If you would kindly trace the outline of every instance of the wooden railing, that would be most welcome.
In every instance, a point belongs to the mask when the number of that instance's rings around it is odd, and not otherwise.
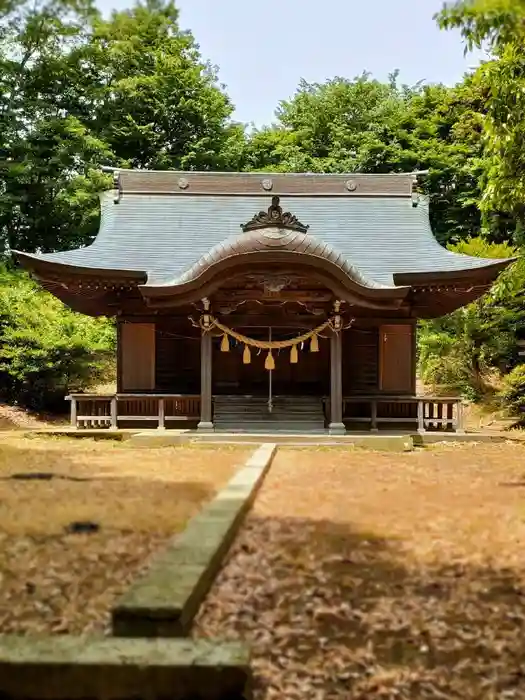
[[[380,424],[402,424],[413,425],[419,432],[432,431],[441,431],[464,432],[463,402],[459,397],[441,397],[425,396],[419,397],[401,396],[357,395],[343,398],[343,419],[345,423],[367,423],[370,430],[377,431]],[[325,399],[325,410],[329,411],[330,404],[329,399]]]
[[[118,429],[119,423],[134,422],[156,422],[159,429],[165,428],[166,422],[199,420],[200,414],[200,395],[154,394],[121,394],[101,395],[75,393],[67,397],[71,404],[71,426],[77,428],[103,428]]]
[[[103,428],[116,429],[123,423],[139,422],[156,423],[157,428],[164,429],[167,422],[200,420],[200,395],[154,394],[89,394],[75,393],[67,397],[71,404],[71,426],[77,428]],[[343,421],[348,424],[365,424],[371,431],[377,431],[380,424],[394,424],[413,425],[419,432],[432,431],[464,432],[462,400],[456,397],[428,397],[357,395],[343,398]],[[329,419],[330,399],[324,399],[326,419]]]

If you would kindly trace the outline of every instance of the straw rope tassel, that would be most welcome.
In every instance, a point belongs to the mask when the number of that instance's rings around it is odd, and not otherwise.
[[[310,347],[310,352],[319,352],[319,345],[318,338],[317,334],[314,333],[311,338]]]
[[[275,363],[273,355],[271,350],[269,350],[268,354],[265,361],[265,369],[269,371],[274,370],[275,368]]]
[[[298,363],[298,352],[297,345],[293,345],[291,348],[290,353],[290,363],[294,364]]]
[[[243,353],[243,363],[246,364],[250,364],[251,362],[251,353],[249,345],[245,345]]]
[[[228,334],[224,333],[222,337],[221,346],[221,352],[229,352],[230,348]]]

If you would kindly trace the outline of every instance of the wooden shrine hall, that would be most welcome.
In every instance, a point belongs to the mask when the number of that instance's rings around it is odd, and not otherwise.
[[[364,175],[231,173],[122,170],[114,173],[114,190],[101,195],[101,226],[95,241],[85,248],[52,254],[15,253],[19,261],[49,291],[79,313],[116,317],[118,330],[117,391],[114,395],[71,394],[71,423],[78,427],[193,427],[203,431],[279,431],[341,434],[348,430],[408,429],[461,430],[461,404],[456,398],[416,396],[416,321],[444,315],[480,297],[510,261],[475,258],[450,252],[439,245],[431,232],[428,200],[418,193],[416,178],[413,174]]]

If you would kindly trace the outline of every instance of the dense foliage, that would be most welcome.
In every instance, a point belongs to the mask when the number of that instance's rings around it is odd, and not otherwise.
[[[51,250],[75,247],[90,240],[96,234],[98,222],[98,192],[111,181],[99,171],[101,166],[204,169],[229,167],[228,155],[231,141],[233,155],[240,130],[229,121],[233,106],[217,82],[214,70],[202,60],[191,35],[179,30],[174,3],[152,0],[102,20],[89,0],[20,0],[7,7],[0,22],[0,249]]]
[[[525,281],[525,268],[519,260],[508,269],[489,293],[474,303],[440,319],[421,323],[419,338],[419,374],[424,381],[436,387],[442,386],[446,390],[452,389],[472,399],[480,398],[484,393],[493,388],[490,383],[494,373],[505,373],[519,362],[517,340],[525,324],[525,305],[520,297]],[[514,256],[517,251],[507,244],[489,244],[481,238],[474,238],[449,247],[455,252],[492,258],[502,258]]]
[[[0,269],[0,391],[2,396],[13,403],[17,402],[39,409],[46,407],[64,410],[63,398],[68,389],[81,389],[100,378],[113,358],[115,333],[112,323],[105,319],[94,319],[74,313],[54,297],[41,289],[24,275]]]
[[[511,414],[519,417],[519,422],[523,427],[525,424],[525,364],[519,364],[508,374],[504,378],[503,383],[503,387],[500,394],[503,404]]]
[[[478,94],[470,82],[452,89],[439,85],[399,85],[395,72],[385,85],[365,74],[354,79],[336,78],[323,84],[302,83],[293,99],[282,103],[277,112],[278,124],[253,133],[247,141],[246,167],[263,170],[327,172],[365,172],[378,173],[429,170],[428,176],[422,179],[422,189],[430,197],[432,221],[436,235],[441,242],[454,241],[479,233],[481,220],[477,202],[481,194],[479,187],[479,161],[482,149]]]
[[[0,4],[0,253],[7,260],[12,249],[51,251],[75,247],[90,242],[98,229],[98,192],[111,182],[99,166],[313,172],[389,172],[426,171],[420,186],[430,199],[432,223],[438,240],[460,252],[491,257],[518,255],[525,240],[525,54],[523,50],[525,0],[462,0],[447,4],[436,19],[444,28],[458,27],[471,45],[489,44],[493,57],[456,86],[400,84],[396,71],[384,83],[365,73],[354,78],[336,77],[321,84],[302,81],[293,97],[278,104],[275,124],[254,131],[232,121],[233,107],[212,66],[203,59],[191,33],[179,30],[177,8],[172,0],[145,0],[104,20],[90,0],[9,0]],[[3,388],[17,397],[42,380],[47,391],[70,382],[84,382],[93,357],[102,357],[110,346],[108,322],[78,318],[21,277],[2,275]],[[421,325],[419,368],[424,380],[475,396],[483,392],[488,377],[512,372],[518,361],[516,339],[524,334],[522,290],[525,282],[525,264],[514,264],[485,298],[446,318]],[[38,315],[23,306],[44,297],[46,332],[38,333]],[[51,356],[53,347],[66,355],[63,366]]]
[[[438,18],[444,28],[459,28],[470,46],[488,45],[493,58],[484,63],[475,75],[475,82],[483,89],[485,114],[484,127],[485,161],[483,166],[484,176],[484,189],[481,204],[485,211],[499,210],[511,213],[518,218],[522,227],[525,221],[525,56],[524,48],[525,32],[525,0],[461,0],[446,5]]]

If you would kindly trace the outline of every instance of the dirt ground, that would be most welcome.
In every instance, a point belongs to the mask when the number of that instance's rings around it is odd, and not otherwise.
[[[500,700],[525,697],[525,555],[525,445],[508,443],[497,445],[449,445],[402,455],[356,451],[280,449],[252,512],[197,620],[194,635],[247,639],[253,644],[256,681],[255,699],[354,700]]]
[[[195,448],[136,449],[120,443],[85,440],[3,438],[0,442],[0,633],[69,633],[102,632],[108,628],[110,606],[132,580],[147,564],[148,557],[156,551],[196,513],[203,502],[209,499],[232,475],[237,465],[242,464],[249,452],[226,447],[217,449]],[[79,521],[88,522],[99,528],[94,532],[70,533],[67,526]],[[27,478],[37,473],[42,478]]]

